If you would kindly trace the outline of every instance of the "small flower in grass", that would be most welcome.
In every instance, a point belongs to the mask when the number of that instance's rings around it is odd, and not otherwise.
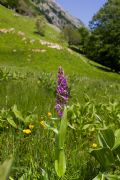
[[[64,72],[62,68],[63,67],[59,67],[58,72],[58,80],[57,84],[56,97],[56,104],[55,108],[59,116],[62,117],[64,109],[64,105],[66,105],[68,101],[68,93],[69,95],[67,81],[65,75],[64,77]]]
[[[41,126],[44,128],[46,128],[47,127],[45,121],[40,121]]]
[[[51,117],[52,115],[52,113],[50,112],[48,112],[48,117]]]
[[[31,134],[31,130],[29,129],[24,129],[23,132],[25,134]]]
[[[92,146],[92,148],[97,148],[97,144],[95,143],[93,143]]]
[[[33,129],[34,127],[34,125],[30,124],[29,127],[29,129]]]

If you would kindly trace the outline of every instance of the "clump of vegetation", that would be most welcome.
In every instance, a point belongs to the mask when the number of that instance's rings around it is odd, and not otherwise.
[[[36,20],[36,27],[37,33],[38,33],[42,36],[46,35],[45,34],[46,25],[46,21],[44,17],[45,16],[39,16]]]
[[[84,55],[86,52],[86,48],[89,38],[90,34],[90,30],[89,32],[88,28],[84,27],[80,27],[78,30],[80,34],[80,43],[79,44],[80,50]]]
[[[73,50],[83,54],[87,53],[86,52],[87,47],[90,35],[90,30],[89,32],[88,28],[84,27],[85,26],[78,28],[80,29],[77,29],[71,26],[66,26],[65,28],[61,30],[60,35],[60,42],[64,43],[67,42],[70,49],[71,48]]]
[[[72,45],[79,45],[80,43],[80,35],[78,31],[78,30],[71,26],[67,26],[62,30],[61,34],[61,38],[62,37],[68,42],[69,46]]]
[[[78,85],[80,82],[80,78],[74,76],[68,79],[68,84],[61,68],[59,68],[58,77],[58,84],[56,92],[57,95],[56,100],[56,106],[55,106],[55,97],[50,95],[52,90],[54,95],[55,87],[54,83],[51,90],[48,89],[49,84],[53,82],[53,78],[51,74],[42,73],[39,77],[39,81],[38,94],[42,93],[41,86],[44,90],[44,93],[39,96],[50,96],[54,101],[52,105],[56,107],[57,112],[48,110],[49,105],[48,98],[45,100],[39,99],[36,93],[36,88],[37,84],[35,79],[32,79],[35,83],[32,88],[32,83],[30,82],[29,86],[25,92],[25,96],[22,95],[23,100],[27,98],[27,94],[33,89],[36,99],[32,98],[33,94],[29,94],[30,99],[28,100],[29,104],[34,103],[33,108],[30,110],[22,106],[19,111],[17,104],[10,107],[9,101],[10,95],[6,96],[6,100],[4,106],[0,111],[0,132],[1,150],[0,150],[2,161],[3,161],[12,153],[15,159],[11,169],[10,178],[14,179],[23,178],[41,179],[42,178],[58,179],[60,176],[63,180],[72,178],[81,179],[91,179],[101,177],[107,178],[112,177],[116,178],[115,180],[119,179],[120,174],[119,167],[120,164],[119,159],[120,154],[119,153],[120,143],[119,139],[120,135],[120,126],[119,119],[120,105],[119,101],[115,100],[114,101],[105,95],[107,101],[103,102],[95,102],[97,101],[86,94],[84,94],[84,102],[73,102],[74,97],[69,94],[68,89],[69,91],[68,85],[70,86],[72,82],[75,87],[75,81]],[[42,104],[41,109],[45,104],[45,109],[39,114],[40,108],[37,113],[35,105],[38,99],[38,107],[41,102]],[[3,80],[2,88],[9,87],[9,82]],[[23,82],[23,88],[26,89],[27,79]],[[70,102],[66,109],[66,101],[68,105],[68,95]],[[12,84],[12,93],[14,88]],[[21,92],[23,90],[18,86]],[[20,83],[18,78],[17,84]],[[87,88],[87,93],[90,91]],[[8,142],[6,147],[6,141]],[[30,78],[28,75],[27,78]]]

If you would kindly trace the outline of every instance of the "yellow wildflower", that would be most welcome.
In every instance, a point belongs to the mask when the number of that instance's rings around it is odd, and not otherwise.
[[[34,125],[30,124],[29,127],[29,129],[33,129],[34,127]]]
[[[28,134],[32,133],[31,132],[31,130],[29,129],[25,129],[24,128],[23,133]]]
[[[48,112],[48,117],[51,117],[52,115],[52,113],[50,112]]]
[[[97,144],[95,143],[93,143],[92,146],[92,148],[97,148]]]
[[[46,127],[45,121],[40,121],[40,125],[41,124],[43,128],[47,128]]]

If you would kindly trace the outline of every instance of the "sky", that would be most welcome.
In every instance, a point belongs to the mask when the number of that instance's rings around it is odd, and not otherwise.
[[[56,0],[60,5],[72,15],[78,18],[87,26],[88,26],[89,22],[92,18],[95,13],[96,15],[96,13],[102,6],[107,0]]]

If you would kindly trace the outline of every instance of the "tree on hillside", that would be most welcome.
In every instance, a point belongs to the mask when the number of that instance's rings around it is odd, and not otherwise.
[[[120,71],[120,0],[108,0],[104,5],[92,19],[91,23],[90,21],[91,34],[87,47],[87,55],[94,60],[104,65],[109,67],[117,72]]]
[[[69,45],[79,45],[80,43],[80,37],[81,39],[80,34],[77,29],[69,25],[65,27],[62,31],[62,37],[67,41]]]
[[[19,0],[17,8],[17,11],[21,14],[31,16],[34,14],[34,11],[32,7],[30,6],[29,1],[30,0],[24,1],[26,0]]]
[[[80,46],[81,52],[85,53],[86,49],[86,47],[89,37],[90,33],[88,29],[86,27],[82,26],[83,27],[80,27],[78,31],[79,31],[80,37]]]

